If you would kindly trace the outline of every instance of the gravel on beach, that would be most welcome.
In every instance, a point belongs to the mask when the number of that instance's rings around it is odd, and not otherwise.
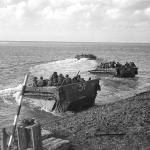
[[[127,99],[112,103],[103,105],[95,106],[86,110],[81,111],[76,113],[67,112],[59,116],[55,116],[49,113],[39,112],[34,114],[35,116],[40,113],[42,119],[38,121],[42,124],[42,128],[46,129],[52,132],[55,137],[66,139],[70,141],[72,145],[70,150],[150,150],[150,92],[145,92],[132,97]]]

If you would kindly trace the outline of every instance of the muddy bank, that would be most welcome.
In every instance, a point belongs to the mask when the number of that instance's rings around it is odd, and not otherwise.
[[[42,112],[35,113],[34,116],[39,115],[43,118],[38,122],[42,123],[42,127],[49,130],[53,132],[54,136],[59,137],[70,140],[73,146],[70,148],[77,150],[98,150],[96,149],[103,150],[150,150],[150,92],[145,92],[132,97],[125,100],[109,104],[99,106],[95,106],[87,110],[80,112],[74,114],[70,113],[63,114],[62,116],[56,116]]]

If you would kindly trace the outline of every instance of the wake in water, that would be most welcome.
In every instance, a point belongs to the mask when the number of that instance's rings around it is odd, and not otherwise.
[[[58,74],[62,73],[64,74],[68,74],[72,77],[76,75],[79,70],[81,72],[79,73],[85,77],[85,78],[89,77],[87,76],[88,72],[87,71],[95,68],[97,64],[97,62],[93,60],[89,60],[85,58],[79,60],[75,59],[68,59],[56,61],[50,62],[46,64],[37,65],[37,66],[30,68],[30,71],[33,75],[38,76],[45,76],[43,77],[47,78],[55,71],[57,71]]]

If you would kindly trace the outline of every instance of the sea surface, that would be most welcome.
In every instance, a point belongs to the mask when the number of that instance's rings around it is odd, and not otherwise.
[[[96,100],[96,105],[101,105],[103,104],[121,100],[139,93],[150,89],[150,44],[128,43],[83,43],[61,42],[0,42],[0,128],[11,125],[13,123],[14,115],[16,114],[16,110],[18,97],[21,87],[25,75],[30,72],[30,74],[38,77],[42,76],[47,79],[55,70],[59,73],[68,74],[72,77],[76,75],[79,70],[81,75],[81,76],[88,80],[89,77],[96,78],[101,78],[100,83],[102,91],[98,93]],[[81,59],[79,60],[75,59],[75,55],[83,53],[93,54],[100,58],[101,61],[113,61],[111,60],[119,61],[123,63],[133,61],[135,62],[139,69],[139,73],[136,77],[131,79],[118,78],[110,76],[96,76],[89,73],[88,70],[94,69],[98,63],[93,60]],[[34,111],[44,111],[50,114],[48,105],[46,103],[42,102],[30,105],[26,100],[23,100],[23,106],[22,106],[20,118],[27,117],[34,117]],[[41,117],[39,113],[39,118]]]

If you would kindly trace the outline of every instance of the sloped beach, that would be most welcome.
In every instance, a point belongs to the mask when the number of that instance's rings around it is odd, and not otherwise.
[[[51,114],[46,114],[43,112],[39,113],[43,118],[38,122],[42,122],[42,127],[52,132],[54,136],[59,137],[70,140],[71,144],[72,144],[71,149],[80,150],[84,149],[89,150],[121,150],[150,150],[150,92],[145,92],[135,96],[121,101],[99,106],[95,106],[87,110],[82,111],[74,114],[70,113],[67,113],[61,116],[55,116]],[[34,114],[35,116],[39,114]]]

